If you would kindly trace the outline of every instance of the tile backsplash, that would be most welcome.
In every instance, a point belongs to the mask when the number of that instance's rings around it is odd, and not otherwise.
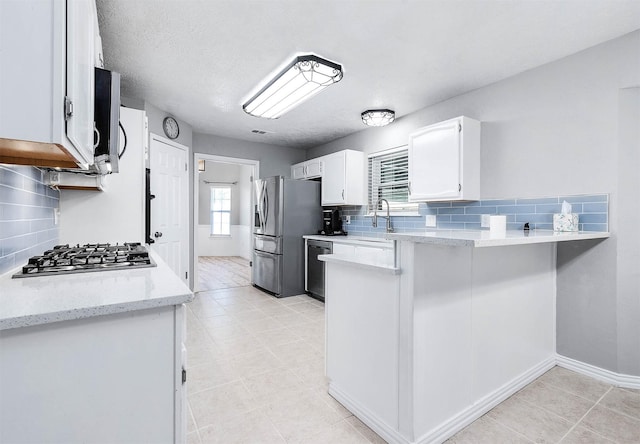
[[[481,214],[495,215],[507,215],[507,230],[523,230],[524,223],[528,222],[531,229],[553,230],[553,214],[561,212],[562,202],[566,200],[572,205],[572,213],[579,213],[579,231],[608,231],[609,194],[598,194],[596,195],[581,195],[538,198],[491,199],[469,202],[448,202],[420,203],[418,211],[419,215],[409,216],[392,216],[392,225],[397,232],[425,230],[425,215],[436,215],[437,229],[481,229]],[[367,206],[342,206],[342,217],[350,216],[351,223],[343,226],[349,234],[365,236],[382,236],[385,231],[385,220],[380,220],[377,228],[372,228]]]
[[[29,257],[41,254],[58,243],[59,233],[54,214],[59,208],[59,192],[44,185],[42,171],[33,167],[0,164],[0,274],[26,263]]]

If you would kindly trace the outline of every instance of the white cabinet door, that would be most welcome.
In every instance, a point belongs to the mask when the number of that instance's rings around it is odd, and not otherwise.
[[[291,166],[291,177],[296,180],[305,179],[305,162],[303,162]]]
[[[365,205],[364,186],[365,177],[364,174],[364,156],[362,152],[351,150],[345,150],[323,156],[321,194],[321,203],[323,206],[330,205]]]
[[[0,1],[0,96],[0,162],[40,166],[72,168],[85,167],[93,163],[94,65],[95,0],[30,0],[26,1]],[[65,97],[69,97],[71,103],[65,107]]]
[[[93,1],[75,1],[67,1],[67,65],[66,85],[67,95],[66,99],[71,103],[67,107],[66,135],[77,150],[84,163],[93,164],[94,118],[94,70],[95,32],[94,28],[96,11]]]
[[[322,158],[317,158],[311,160],[299,163],[291,166],[291,177],[296,180],[309,179],[313,179],[321,177],[323,169],[322,166]]]
[[[324,156],[324,173],[321,186],[321,205],[340,205],[345,203],[345,181],[346,171],[345,152],[343,151]]]
[[[479,199],[480,137],[480,123],[472,119],[460,117],[420,129],[410,135],[408,153],[409,165],[410,201],[475,200]]]
[[[322,167],[323,163],[320,157],[316,159],[313,159],[305,162],[305,166],[306,178],[311,179],[321,177],[323,169]]]

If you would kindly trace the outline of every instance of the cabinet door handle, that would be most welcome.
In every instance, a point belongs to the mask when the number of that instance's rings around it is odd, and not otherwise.
[[[342,198],[344,201],[344,188],[342,191]]]
[[[411,183],[412,182],[408,181],[408,195],[411,195]]]
[[[461,184],[459,184],[459,190],[457,191],[461,192]]]

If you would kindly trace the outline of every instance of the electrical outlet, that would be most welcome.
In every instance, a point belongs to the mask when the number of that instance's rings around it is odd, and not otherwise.
[[[481,217],[481,227],[484,228],[489,228],[490,226],[490,215],[488,214],[482,214]]]
[[[346,223],[344,224],[348,224],[346,225],[350,224],[351,218],[350,220],[350,215],[346,215],[345,218],[344,222]]]
[[[437,225],[436,215],[426,215],[425,220],[425,227],[435,228]]]

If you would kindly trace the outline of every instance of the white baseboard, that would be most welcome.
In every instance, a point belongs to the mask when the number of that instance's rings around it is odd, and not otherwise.
[[[499,404],[532,382],[546,372],[555,366],[556,362],[555,357],[550,357],[530,369],[512,380],[493,392],[482,398],[466,409],[439,426],[423,435],[414,442],[421,444],[441,443],[463,429],[474,421]]]
[[[556,365],[599,380],[612,385],[625,388],[640,389],[640,376],[635,376],[617,373],[604,369],[570,358],[558,354],[556,357]]]
[[[506,399],[529,384],[556,365],[619,387],[640,389],[640,377],[630,375],[620,374],[557,354],[542,362],[478,401],[441,425],[423,435],[414,441],[410,441],[396,430],[386,424],[334,385],[329,384],[329,393],[364,423],[389,443],[398,444],[424,444],[441,443],[467,426]]]
[[[332,383],[329,383],[329,394],[332,396],[359,419],[386,441],[391,444],[410,444],[410,442],[406,439],[396,430],[382,421],[343,392]]]

